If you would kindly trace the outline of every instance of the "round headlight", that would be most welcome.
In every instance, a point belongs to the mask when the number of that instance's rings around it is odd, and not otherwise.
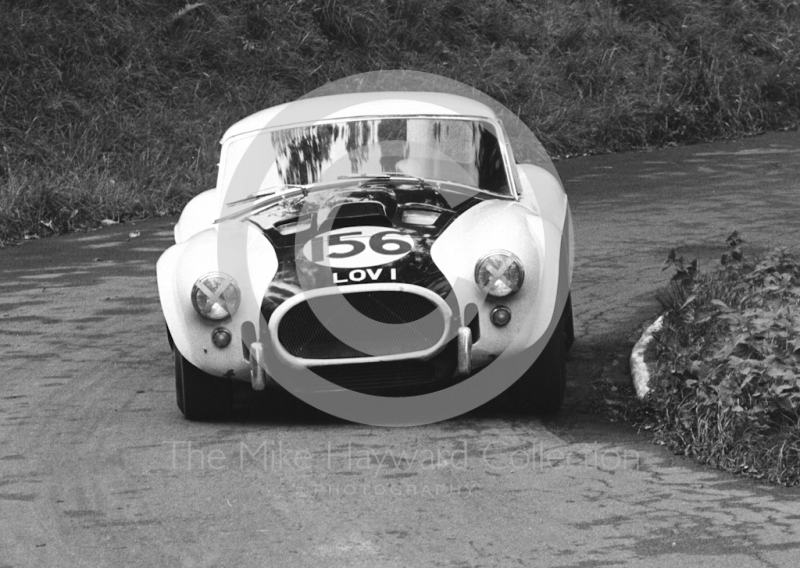
[[[230,276],[220,273],[210,273],[197,280],[192,289],[191,298],[193,307],[202,317],[212,320],[223,320],[232,316],[239,307],[240,299],[239,289],[235,282]]]
[[[489,295],[496,297],[506,297],[518,292],[522,285],[524,278],[524,268],[519,258],[508,251],[493,251],[479,260],[475,269],[475,280],[479,287]]]

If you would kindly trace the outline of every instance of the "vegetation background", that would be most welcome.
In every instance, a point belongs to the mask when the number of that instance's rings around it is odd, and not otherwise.
[[[255,111],[296,98],[326,82],[365,71],[405,68],[444,75],[479,88],[519,114],[554,157],[688,143],[797,126],[800,119],[800,6],[797,0],[219,0],[187,4],[181,0],[0,0],[0,243],[90,227],[106,217],[117,220],[176,213],[191,196],[214,185],[219,136],[231,123]]]

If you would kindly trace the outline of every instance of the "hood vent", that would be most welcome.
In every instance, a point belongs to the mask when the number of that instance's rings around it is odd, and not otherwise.
[[[381,203],[377,201],[353,201],[355,202],[341,203],[331,208],[324,221],[320,219],[319,232],[328,231],[340,228],[355,226],[374,226],[393,227],[392,220],[388,217],[385,206]]]

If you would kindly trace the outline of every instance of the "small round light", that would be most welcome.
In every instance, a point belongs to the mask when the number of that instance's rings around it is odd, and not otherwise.
[[[490,318],[493,324],[499,327],[503,327],[509,323],[511,318],[511,311],[507,307],[503,306],[498,306],[491,311]]]
[[[191,299],[193,307],[202,317],[212,320],[223,320],[232,316],[239,307],[240,299],[240,293],[237,284],[230,276],[220,273],[212,273],[199,278],[191,290]]]
[[[214,345],[220,348],[224,348],[228,346],[231,342],[232,338],[230,331],[224,328],[216,328],[212,333],[212,341]]]
[[[522,263],[518,257],[510,252],[501,250],[497,250],[490,253],[481,258],[476,265],[475,272],[475,280],[479,287],[489,295],[496,297],[506,297],[518,292],[524,280],[524,269]]]

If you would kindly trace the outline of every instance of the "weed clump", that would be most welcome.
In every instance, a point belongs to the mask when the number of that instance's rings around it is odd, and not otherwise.
[[[712,275],[701,274],[672,252],[666,263],[676,270],[672,283],[658,296],[666,310],[662,330],[656,334],[654,343],[656,370],[651,379],[651,391],[642,403],[635,403],[630,414],[672,450],[729,471],[788,485],[800,484],[800,258],[785,249],[774,250],[760,260],[749,260],[741,250],[742,238],[735,232],[728,237],[729,250],[722,255],[722,268]]]

